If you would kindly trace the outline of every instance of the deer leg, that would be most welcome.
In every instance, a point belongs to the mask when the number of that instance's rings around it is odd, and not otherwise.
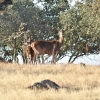
[[[29,61],[29,57],[25,58],[27,59],[26,62],[28,65]]]
[[[29,59],[29,55],[27,53],[25,59],[26,60],[26,64],[28,64]]]
[[[34,55],[34,65],[36,62],[36,55]]]
[[[27,59],[27,63],[30,64],[31,64],[31,55],[28,55]]]
[[[40,55],[36,57],[38,58],[37,62],[40,63],[41,63],[41,56]]]
[[[55,52],[56,44],[53,45],[52,56],[52,63],[55,63]]]
[[[44,64],[44,58],[42,53],[42,64]]]
[[[23,61],[26,65],[27,63],[27,56],[25,54],[23,57]]]
[[[34,55],[34,64],[37,64],[37,59],[38,55]]]
[[[33,64],[33,56],[31,56],[31,64]]]
[[[56,54],[54,54],[52,58],[52,63],[55,64],[56,64],[56,60],[57,62],[56,58]]]
[[[44,64],[44,59],[43,54],[41,55],[39,55],[38,59],[38,63],[40,63]]]
[[[54,63],[54,53],[52,56],[52,63]]]
[[[38,52],[34,47],[34,45],[31,46],[34,53],[33,55],[34,63],[35,64],[37,64],[37,58],[39,54]]]
[[[56,55],[54,54],[52,59],[52,63],[55,64],[56,62]]]

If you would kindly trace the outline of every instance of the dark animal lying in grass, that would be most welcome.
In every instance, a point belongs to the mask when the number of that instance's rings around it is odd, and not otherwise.
[[[61,87],[60,86],[54,82],[48,79],[46,80],[42,80],[44,81],[34,83],[32,86],[27,87],[28,89],[41,90],[47,90],[51,88],[57,90]]]

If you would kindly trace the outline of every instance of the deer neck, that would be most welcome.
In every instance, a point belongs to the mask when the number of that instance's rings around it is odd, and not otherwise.
[[[63,44],[63,36],[61,36],[63,35],[59,36],[59,40],[58,40],[60,44]]]

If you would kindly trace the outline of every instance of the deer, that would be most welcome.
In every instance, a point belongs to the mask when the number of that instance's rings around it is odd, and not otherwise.
[[[30,45],[31,43],[32,42],[33,42],[32,38],[31,40],[28,34],[30,31],[30,30],[25,31],[27,32],[23,32],[24,36],[22,37],[24,38],[23,42],[24,40],[23,44],[22,49],[23,47],[23,54],[22,52],[23,58],[24,63],[29,64],[33,64],[33,60],[34,52]]]
[[[28,64],[29,63],[33,64],[33,60],[34,52],[30,45],[29,44],[26,48],[25,52],[26,56],[26,60]]]
[[[12,5],[12,3],[13,5],[12,0],[4,0],[4,1],[0,3],[0,10],[4,10],[8,5]]]
[[[42,55],[46,54],[54,56],[52,58],[52,63],[56,63],[56,57],[59,52],[61,47],[63,43],[63,35],[65,31],[66,30],[59,30],[58,28],[59,39],[57,40],[48,40],[50,41],[42,40],[37,40],[31,43],[31,46],[34,52],[34,63],[35,65],[38,55]]]

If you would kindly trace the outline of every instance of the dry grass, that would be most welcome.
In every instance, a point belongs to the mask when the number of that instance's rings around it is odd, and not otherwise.
[[[69,64],[71,65],[24,65],[12,64],[8,64],[0,63],[0,100],[100,100],[100,67],[98,66],[86,66],[86,67],[79,65],[75,65]],[[63,88],[58,91],[51,90],[45,91],[37,91],[26,89],[25,88],[31,85],[36,82],[43,80],[45,79],[49,79],[55,82],[65,88]]]

